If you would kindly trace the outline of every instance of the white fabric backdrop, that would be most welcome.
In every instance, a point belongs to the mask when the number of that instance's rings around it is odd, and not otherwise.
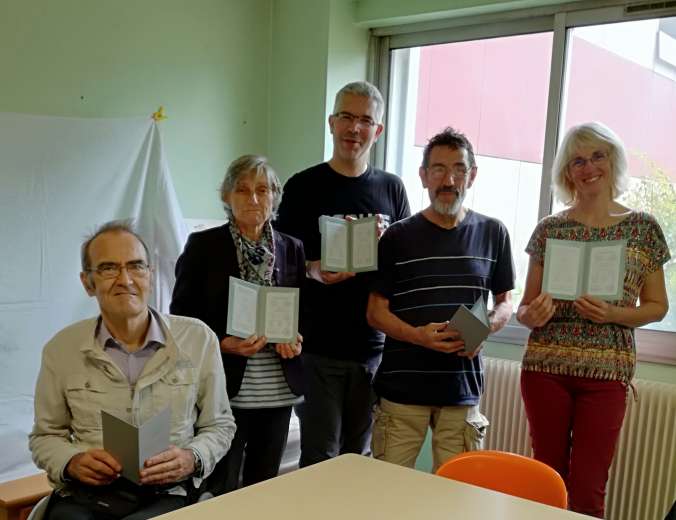
[[[117,119],[79,119],[0,113],[0,482],[35,471],[26,461],[27,445],[26,434],[32,425],[32,398],[42,348],[48,339],[66,325],[97,313],[96,301],[87,296],[79,281],[79,248],[84,236],[101,223],[114,219],[133,218],[151,251],[151,262],[156,268],[152,305],[167,311],[174,280],[174,264],[184,245],[186,231],[168,169],[157,124],[149,118]]]

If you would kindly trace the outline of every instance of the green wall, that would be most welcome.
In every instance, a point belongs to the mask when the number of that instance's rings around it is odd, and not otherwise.
[[[504,1],[494,0],[288,0],[120,0],[113,2],[84,0],[0,0],[0,111],[82,117],[120,117],[149,115],[162,103],[170,119],[161,123],[170,167],[184,215],[193,218],[222,218],[217,189],[227,162],[244,153],[267,153],[282,179],[331,155],[331,142],[326,123],[336,91],[346,82],[365,78],[369,26],[431,16],[455,16],[463,9],[481,11],[560,3],[553,0]],[[676,367],[639,362],[637,377],[675,383]],[[520,359],[522,347],[492,343],[485,348],[488,355],[509,359]]]
[[[324,144],[323,118],[326,94],[327,56],[329,21],[329,0],[276,0],[273,7],[272,24],[270,91],[269,156],[282,181],[297,171],[322,160]]]
[[[185,218],[223,218],[217,192],[226,164],[242,153],[266,153],[283,180],[296,171],[323,160],[326,153],[330,154],[330,141],[326,140],[326,119],[336,90],[348,81],[365,78],[368,31],[353,24],[354,2],[350,0],[123,0],[111,2],[84,0],[0,0],[0,111],[82,117],[112,117],[147,116],[163,104],[169,118],[161,123],[170,168]]]
[[[130,0],[108,1],[74,0],[43,1],[33,0],[0,0],[0,111],[83,117],[120,117],[149,115],[163,104],[169,118],[162,123],[166,151],[181,206],[186,217],[222,217],[217,188],[227,162],[244,152],[266,152],[268,144],[268,111],[271,0]]]
[[[365,79],[369,33],[367,29],[356,27],[354,23],[354,2],[350,0],[276,0],[273,7],[270,92],[269,158],[283,180],[302,169],[322,161],[332,154],[332,145],[326,118],[331,112],[336,91],[349,81]]]
[[[333,151],[333,145],[326,117],[333,112],[336,92],[348,82],[365,79],[367,72],[367,57],[369,41],[369,30],[354,25],[354,2],[347,0],[331,0],[329,23],[329,33],[327,65],[325,117],[323,121],[325,134],[324,159],[329,159]]]

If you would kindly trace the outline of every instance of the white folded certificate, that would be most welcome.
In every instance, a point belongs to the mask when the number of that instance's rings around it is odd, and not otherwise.
[[[254,334],[258,336],[265,336],[270,343],[293,343],[297,340],[299,307],[299,289],[290,287],[267,287],[244,281],[234,277],[230,277],[227,322],[227,334],[242,338],[246,338]]]
[[[554,299],[573,300],[585,294],[607,301],[619,300],[623,297],[627,240],[585,242],[551,239],[547,238],[542,291],[549,293]]]
[[[140,485],[140,477],[139,473],[147,459],[169,448],[171,412],[169,406],[155,416],[149,419],[143,424],[138,427],[101,409],[104,450],[111,454],[122,466],[122,476],[135,483]]]
[[[321,215],[319,222],[321,237],[321,269],[325,271],[338,272],[361,272],[377,270],[378,228],[377,217],[369,217],[356,220],[349,220]]]
[[[465,343],[464,348],[465,352],[471,353],[475,352],[490,333],[490,323],[488,317],[488,311],[484,299],[481,295],[470,309],[463,304],[458,308],[449,321],[448,326],[459,331],[462,339]]]

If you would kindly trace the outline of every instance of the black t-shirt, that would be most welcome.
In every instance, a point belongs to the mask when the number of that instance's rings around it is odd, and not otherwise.
[[[275,226],[279,230],[300,239],[303,243],[307,260],[319,260],[321,255],[321,238],[319,230],[319,217],[323,215],[344,217],[350,215],[358,218],[380,214],[387,225],[409,216],[410,212],[404,187],[400,178],[392,174],[370,167],[359,177],[347,177],[336,172],[325,162],[296,174],[287,181]],[[369,326],[366,320],[366,309],[368,298],[368,272],[339,283],[327,285],[308,279],[304,289],[303,306],[303,347],[305,351],[333,358],[367,362],[380,354],[384,339],[383,335]]]
[[[429,221],[420,213],[398,223],[387,230],[379,242],[379,272],[371,279],[372,289],[389,299],[389,310],[403,321],[414,326],[421,326],[433,322],[441,323],[449,319],[460,305],[472,306],[480,296],[487,302],[489,293],[496,295],[512,290],[514,286],[514,271],[509,236],[505,226],[497,220],[469,210],[462,222],[456,228],[444,229]],[[480,355],[473,359],[436,351],[387,337],[382,361],[375,379],[375,388],[378,395],[397,403],[437,406],[476,405],[484,388]]]

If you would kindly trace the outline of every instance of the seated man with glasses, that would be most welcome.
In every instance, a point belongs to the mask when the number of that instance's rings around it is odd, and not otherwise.
[[[421,212],[390,226],[379,242],[379,269],[371,287],[367,313],[369,323],[386,334],[383,358],[373,384],[379,398],[373,434],[373,457],[413,468],[429,426],[433,434],[432,446],[434,470],[455,454],[481,448],[488,421],[479,411],[479,402],[483,389],[482,365],[479,355],[466,353],[460,332],[448,326],[448,321],[461,304],[470,307],[481,297],[486,303],[491,292],[494,305],[488,316],[491,331],[496,332],[506,324],[512,313],[511,294],[514,284],[514,273],[508,232],[501,222],[463,207],[463,199],[478,175],[472,145],[463,134],[448,128],[430,139],[424,150],[419,174],[424,187],[428,190],[431,204]]]
[[[80,279],[88,295],[97,299],[101,315],[71,325],[56,334],[44,348],[35,394],[35,418],[29,444],[36,465],[45,470],[56,491],[51,500],[47,519],[147,519],[184,506],[192,486],[191,477],[202,478],[210,473],[218,460],[227,452],[234,434],[235,426],[228,401],[218,341],[214,333],[198,320],[161,314],[148,306],[152,276],[147,246],[127,222],[110,222],[100,228],[82,244],[82,269]],[[101,410],[138,426],[168,407],[170,411],[170,447],[146,460],[137,485],[120,476],[121,463],[103,448]]]

